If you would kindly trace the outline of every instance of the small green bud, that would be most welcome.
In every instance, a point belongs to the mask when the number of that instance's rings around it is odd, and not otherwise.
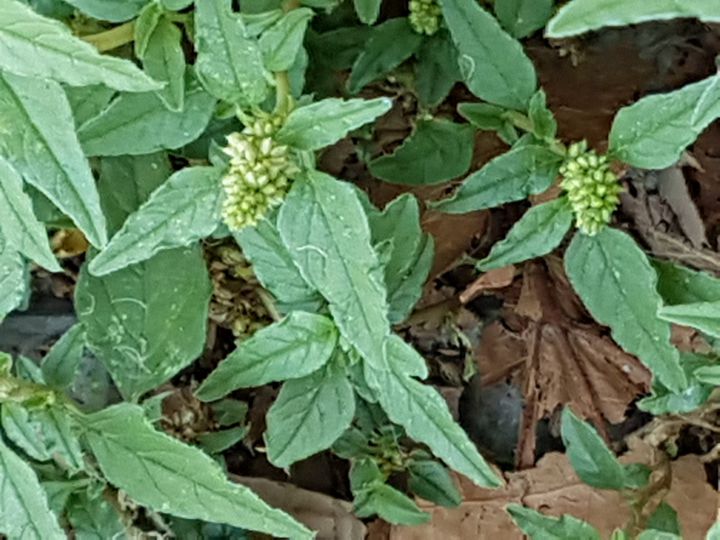
[[[582,141],[569,146],[566,159],[560,170],[563,180],[561,185],[566,192],[575,216],[577,228],[589,235],[595,235],[610,222],[611,218],[619,203],[619,195],[622,190],[616,174],[610,169],[610,165],[606,156],[600,156],[593,150],[588,150],[586,141]]]
[[[264,218],[269,209],[282,203],[290,185],[289,179],[301,170],[295,163],[291,148],[277,143],[273,137],[283,124],[284,117],[258,113],[255,117],[246,121],[246,126],[241,133],[234,133],[227,137],[228,146],[223,150],[230,158],[230,167],[221,182],[225,195],[222,208],[223,220],[232,231],[255,225]]]
[[[411,0],[409,3],[409,22],[414,31],[419,34],[433,35],[437,32],[440,26],[441,16],[441,8],[436,0]]]

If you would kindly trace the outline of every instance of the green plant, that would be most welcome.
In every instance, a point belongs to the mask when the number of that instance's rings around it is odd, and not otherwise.
[[[409,15],[378,22],[381,0],[354,0],[353,6],[334,0],[251,0],[235,12],[232,0],[0,0],[0,318],[28,303],[32,266],[62,272],[48,241],[48,229],[77,227],[91,244],[73,295],[79,321],[37,365],[26,359],[3,356],[0,371],[0,485],[0,532],[11,538],[63,538],[67,529],[105,537],[134,530],[139,518],[163,528],[166,514],[189,528],[195,520],[295,538],[312,537],[312,532],[244,487],[229,482],[214,457],[246,436],[245,408],[227,396],[241,388],[281,383],[279,395],[267,414],[266,447],[270,463],[283,468],[329,448],[352,462],[351,483],[359,516],[380,515],[396,523],[420,523],[427,517],[400,488],[442,505],[458,504],[460,497],[443,463],[481,486],[498,487],[502,482],[453,418],[439,392],[420,381],[429,375],[425,360],[393,330],[412,313],[434,261],[434,241],[420,226],[421,203],[406,193],[380,209],[358,187],[318,170],[318,152],[352,135],[373,177],[396,184],[432,186],[466,175],[471,168],[475,130],[494,130],[511,149],[470,174],[451,197],[427,204],[440,212],[461,213],[494,207],[546,191],[562,175],[563,196],[531,208],[477,266],[481,272],[545,255],[560,246],[575,222],[578,229],[564,255],[567,275],[588,309],[626,351],[637,355],[655,375],[654,392],[640,406],[655,414],[689,411],[705,403],[718,382],[718,363],[713,355],[681,355],[670,343],[670,321],[695,327],[709,336],[720,337],[720,282],[711,276],[649,258],[627,233],[610,227],[619,196],[621,167],[661,168],[670,165],[720,113],[720,79],[717,74],[668,94],[646,97],[616,114],[605,156],[576,141],[568,147],[557,138],[557,124],[519,40],[543,27],[554,13],[551,0],[494,0],[495,17],[472,0],[413,0],[403,7]],[[162,432],[159,388],[199,358],[205,349],[212,283],[200,243],[209,239],[237,243],[265,291],[264,306],[273,322],[242,341],[197,388],[196,396],[215,412],[223,429],[182,442]],[[562,37],[613,24],[689,16],[717,22],[720,11],[708,2],[618,2],[573,0],[549,22],[548,36]],[[566,412],[565,437],[582,478],[581,460],[602,460],[602,475],[593,485],[632,491],[642,488],[644,471],[620,466],[591,432]],[[374,122],[394,106],[382,78],[402,100],[417,102],[413,132],[390,154],[379,155],[367,141]],[[85,348],[97,357],[125,401],[90,404],[75,397]],[[458,105],[462,124],[440,107],[458,81],[482,101]],[[515,519],[543,528],[550,522],[514,507]],[[578,436],[596,446],[590,458],[572,450]],[[588,528],[569,517],[562,526]],[[347,80],[338,83],[337,71],[350,71]]]

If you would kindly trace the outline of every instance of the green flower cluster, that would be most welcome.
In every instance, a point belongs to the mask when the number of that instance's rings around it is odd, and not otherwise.
[[[438,31],[440,25],[441,15],[441,7],[436,0],[410,0],[409,5],[409,21],[414,31],[420,34],[433,35]]]
[[[610,165],[606,156],[600,156],[593,150],[588,150],[586,140],[574,144],[568,149],[567,158],[560,170],[563,180],[561,185],[566,192],[575,216],[577,227],[583,232],[589,235],[595,235],[609,223],[619,203],[619,195],[622,190],[616,174],[610,169]]]
[[[222,211],[224,221],[231,230],[237,230],[256,225],[267,213],[269,209],[280,204],[284,199],[288,191],[292,177],[300,171],[294,160],[291,148],[277,143],[274,136],[283,124],[285,117],[258,112],[255,117],[248,121],[242,132],[232,134],[227,138],[228,144],[223,150],[230,158],[230,168],[222,180],[225,197]]]

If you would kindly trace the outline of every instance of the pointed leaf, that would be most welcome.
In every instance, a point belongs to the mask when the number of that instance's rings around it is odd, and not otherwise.
[[[196,3],[195,22],[197,37],[196,46],[198,54],[196,65],[198,75],[209,92],[216,97],[225,101],[250,105],[260,103],[265,98],[267,91],[266,71],[263,65],[262,55],[256,42],[247,38],[244,26],[239,16],[231,10],[231,0],[206,0]]]
[[[268,458],[276,467],[285,468],[296,462],[329,448],[351,424],[355,409],[353,388],[344,372],[331,365],[308,376],[286,382],[267,416],[267,430],[265,437],[268,453]]]
[[[140,12],[143,6],[147,4],[150,0],[63,0],[75,7],[82,12],[91,17],[112,22],[122,22],[133,18]]]
[[[246,487],[232,483],[225,478],[225,474],[215,461],[200,450],[186,445],[152,428],[145,418],[142,407],[128,404],[120,404],[86,417],[84,423],[88,442],[106,478],[135,501],[154,510],[180,517],[227,524],[282,537],[301,538],[312,538],[311,532],[282,511],[273,509]]]
[[[288,12],[274,25],[263,33],[259,40],[259,46],[263,55],[265,67],[272,71],[285,71],[291,67],[301,48],[307,26],[314,14],[311,9],[300,7]]]
[[[441,183],[465,174],[470,167],[474,145],[474,128],[467,124],[458,124],[445,120],[420,120],[414,131],[392,155],[382,156],[373,160],[369,164],[370,172],[375,176],[389,182],[410,185],[432,185]]]
[[[384,365],[383,340],[389,334],[388,309],[381,267],[372,245],[367,217],[353,187],[317,171],[313,171],[296,181],[280,211],[278,226],[281,237],[305,280],[325,297],[334,320],[344,338],[353,345],[368,362],[377,367]]]
[[[603,489],[622,490],[625,486],[625,470],[605,444],[594,428],[574,415],[570,408],[566,407],[563,411],[562,416],[561,432],[567,455],[575,471],[582,481],[591,486]]]
[[[682,390],[687,383],[679,361],[678,351],[670,344],[670,325],[658,319],[657,313],[662,301],[656,291],[656,276],[645,255],[630,236],[620,231],[606,228],[593,237],[577,233],[565,254],[565,268],[573,287],[595,319],[611,328],[613,339],[627,351],[637,356],[665,386],[676,391]]]
[[[445,199],[431,205],[434,209],[449,213],[464,213],[497,206],[506,203],[524,199],[530,195],[541,193],[549,188],[557,177],[562,158],[543,146],[535,145],[528,145],[515,148],[491,161],[465,179],[458,190],[451,198]]]
[[[387,112],[391,108],[392,102],[387,98],[379,98],[370,100],[356,99],[345,100],[334,98],[329,98],[318,102],[298,108],[292,111],[277,136],[278,141],[304,150],[312,150],[319,149],[332,144],[345,137],[347,133],[368,123]]]
[[[47,384],[59,388],[66,389],[72,384],[83,355],[85,344],[85,328],[80,324],[75,324],[55,343],[43,359],[41,366],[44,379]]]
[[[494,245],[489,255],[478,262],[477,267],[483,271],[502,267],[521,262],[548,254],[560,244],[572,225],[573,214],[565,198],[561,198],[532,207],[513,226],[504,240]]]
[[[156,253],[167,249],[189,245],[211,234],[220,222],[220,201],[221,197],[220,180],[222,171],[212,167],[190,167],[177,172],[161,185],[139,209],[129,216],[122,227],[105,249],[96,256],[90,264],[90,270],[94,275],[101,276],[149,258]]]
[[[519,39],[530,35],[539,29],[543,28],[552,15],[553,11],[553,0],[497,0],[494,5],[495,13],[499,21],[506,30],[515,37]]]
[[[412,56],[422,42],[422,36],[414,31],[405,17],[400,17],[388,20],[373,28],[372,33],[363,50],[353,65],[351,73],[347,83],[347,87],[351,94],[356,94],[366,85],[388,73]]]
[[[4,158],[0,157],[0,230],[8,243],[25,256],[50,271],[57,272],[61,269],[49,245],[47,232],[44,225],[35,217],[31,199],[23,190],[23,184],[22,179],[14,168]]]
[[[684,0],[680,2],[673,0],[654,0],[650,2],[643,0],[623,0],[619,2],[615,0],[573,0],[562,7],[548,25],[547,30],[548,37],[557,38],[575,35],[607,26],[624,26],[652,20],[663,20],[687,17],[698,18],[707,22],[720,22],[720,6],[713,0]]]
[[[120,95],[100,114],[82,125],[78,131],[78,136],[87,156],[108,156],[148,154],[163,149],[176,149],[197,139],[206,128],[215,109],[216,101],[211,95],[205,92],[197,80],[189,78],[186,86],[184,109],[179,112],[169,111],[157,93],[129,94]]]
[[[702,302],[687,304],[681,304],[673,306],[664,306],[659,312],[659,317],[664,320],[680,325],[694,328],[713,337],[720,337],[720,301],[714,302]]]
[[[5,241],[4,237],[0,234],[0,322],[4,319],[6,315],[21,305],[26,295],[27,282],[26,277],[27,272],[25,263],[22,256],[16,251]]]
[[[353,0],[354,7],[360,21],[365,24],[370,25],[375,23],[379,15],[382,0]]]
[[[32,468],[6,446],[0,438],[0,531],[10,538],[20,538],[30,540],[61,540],[67,538],[58,524],[56,516],[50,511],[45,494]]]
[[[418,461],[414,461],[409,465],[408,470],[410,476],[408,485],[414,494],[424,499],[444,507],[457,507],[462,501],[462,497],[452,477],[444,466],[435,461],[429,460],[422,460]]]
[[[506,508],[518,527],[534,540],[602,540],[599,532],[589,524],[569,515],[564,515],[560,518],[546,516],[535,510],[516,504],[510,504]]]
[[[265,288],[269,290],[278,301],[287,305],[316,305],[322,301],[317,291],[307,284],[282,241],[274,224],[267,220],[263,220],[256,227],[246,228],[234,235],[242,249],[243,253],[252,264],[255,275]]]
[[[669,167],[679,159],[683,151],[716,119],[720,116],[720,75],[714,75],[696,83],[690,84],[672,92],[648,96],[619,111],[614,120],[609,138],[610,150],[616,157],[633,166],[641,168],[658,169]]]
[[[145,71],[156,80],[160,81],[166,84],[165,88],[156,92],[158,96],[171,111],[183,111],[185,102],[185,82],[186,62],[184,52],[182,48],[182,33],[172,22],[162,17],[148,39],[145,51],[142,56],[142,60]]]
[[[471,92],[485,101],[510,108],[525,111],[537,85],[535,70],[531,61],[525,54],[519,42],[504,32],[499,23],[474,0],[445,0],[441,3],[445,19],[459,52],[459,65],[465,81]]]
[[[431,107],[437,106],[447,97],[454,85],[462,79],[458,64],[458,54],[450,35],[446,30],[441,30],[433,36],[426,38],[421,45],[417,54],[417,62],[415,66],[415,84],[420,101],[425,105]]]
[[[4,0],[0,4],[0,70],[23,76],[49,79],[75,86],[102,84],[115,89],[132,92],[141,92],[160,89],[162,84],[149,78],[130,61],[110,56],[99,54],[93,46],[73,36],[68,28],[58,21],[44,17],[36,13],[28,6],[16,0]]]
[[[196,392],[198,397],[205,401],[211,401],[221,398],[239,388],[263,385],[272,382],[304,377],[321,368],[330,358],[337,342],[337,331],[331,320],[323,316],[298,311],[292,313],[284,319],[259,331],[250,338],[242,343],[213,371]]]
[[[720,279],[706,273],[697,271],[666,261],[657,261],[651,261],[658,277],[658,291],[666,304],[674,305],[681,304],[691,304],[701,302],[711,302],[720,301]]]
[[[79,145],[70,108],[61,86],[55,82],[28,79],[7,73],[0,73],[0,115],[5,127],[0,132],[0,152],[28,182],[49,198],[51,202],[74,221],[93,245],[100,247],[106,243],[105,225],[92,173]]]

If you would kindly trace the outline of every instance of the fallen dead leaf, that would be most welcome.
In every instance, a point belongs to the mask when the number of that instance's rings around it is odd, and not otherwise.
[[[525,404],[517,460],[521,468],[531,467],[535,460],[536,439],[535,426],[539,420],[552,414],[562,406],[571,405],[576,413],[594,423],[603,435],[606,420],[615,423],[622,421],[629,403],[649,390],[650,374],[636,358],[624,352],[586,315],[565,277],[559,259],[548,257],[525,265],[520,291],[514,297],[510,294],[500,320],[487,327],[482,337],[477,355],[478,368],[484,386],[510,379],[523,390]]]
[[[366,526],[352,514],[352,504],[320,493],[303,489],[288,483],[269,480],[261,478],[231,475],[230,479],[250,488],[271,506],[283,510],[311,529],[317,531],[316,539],[323,540],[363,540],[366,535]]]
[[[491,270],[482,274],[467,287],[459,296],[461,303],[466,304],[475,298],[484,291],[500,289],[507,287],[513,282],[515,276],[516,268],[513,264],[505,267]]]
[[[392,526],[387,536],[391,540],[421,540],[441,538],[445,540],[522,540],[526,538],[514,524],[504,509],[508,503],[518,503],[552,516],[569,514],[589,522],[600,531],[602,537],[607,538],[615,528],[626,526],[632,516],[624,497],[618,492],[593,488],[581,482],[564,454],[551,453],[544,456],[534,468],[519,472],[505,474],[507,484],[502,490],[481,489],[462,477],[460,483],[464,500],[460,507],[448,509],[420,501],[420,506],[432,516],[430,523],[414,527]],[[707,481],[703,465],[697,456],[687,455],[670,464],[671,481],[666,500],[678,513],[685,540],[700,540],[716,518],[718,505],[717,493]],[[379,535],[370,539],[377,540],[384,537]]]

